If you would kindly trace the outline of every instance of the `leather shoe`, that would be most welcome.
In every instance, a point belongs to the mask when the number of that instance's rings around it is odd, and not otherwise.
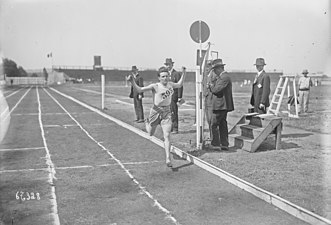
[[[144,121],[145,120],[141,119],[136,122],[138,123],[143,123]]]
[[[228,151],[229,149],[229,147],[225,146],[221,146],[221,150],[225,150]]]
[[[210,150],[216,150],[220,151],[221,149],[221,147],[219,146],[209,145],[208,148]]]

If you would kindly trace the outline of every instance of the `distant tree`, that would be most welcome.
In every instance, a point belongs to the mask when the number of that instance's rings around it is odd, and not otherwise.
[[[3,63],[4,73],[9,77],[24,77],[28,76],[27,72],[22,68],[24,67],[17,67],[17,64],[12,60],[5,58],[3,59]]]
[[[31,77],[38,77],[38,74],[36,73],[32,73]]]
[[[19,66],[18,69],[20,77],[27,77],[28,75],[28,73],[22,68],[24,67]]]

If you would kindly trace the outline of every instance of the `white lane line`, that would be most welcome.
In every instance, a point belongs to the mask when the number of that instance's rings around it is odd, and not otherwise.
[[[116,99],[115,102],[126,105],[133,106],[133,103],[130,103]],[[191,111],[195,110],[195,108],[178,108],[179,111]]]
[[[48,172],[50,170],[47,168],[39,168],[37,169],[26,169],[10,170],[2,170],[1,169],[0,174],[5,173],[10,173],[25,172],[31,172],[40,171],[44,171]]]
[[[39,114],[37,113],[14,113],[16,114],[11,114],[11,116],[36,116]]]
[[[4,109],[0,115],[0,119],[1,118],[5,115],[3,114],[9,114],[9,106],[7,106],[5,110]],[[7,118],[7,117],[6,116],[6,118]]]
[[[7,96],[4,97],[7,98],[8,98],[12,96],[13,95],[14,95],[20,91],[21,89],[18,90],[12,93]]]
[[[87,89],[77,88],[73,88],[81,91],[82,91],[91,93],[101,95],[101,92],[97,91],[95,91]],[[125,96],[118,95],[114,94],[105,93],[105,96],[115,97],[120,98],[124,98]]]
[[[126,105],[133,106],[133,105],[134,104],[130,103],[116,99],[115,101],[118,103]]]
[[[91,168],[106,167],[115,166],[119,166],[119,164],[117,163],[111,163],[113,164],[108,164],[94,165],[96,166],[90,165],[77,166],[61,167],[56,167],[57,170],[77,169]],[[153,160],[155,161],[151,161],[135,162],[129,162],[121,163],[124,165],[141,165],[157,163],[164,163],[164,161]]]
[[[273,205],[298,218],[311,224],[323,224],[331,225],[331,220],[327,219],[312,212],[306,209],[284,199],[276,195],[254,185],[231,174],[194,156],[174,146],[171,146],[171,151],[174,152],[181,157],[207,171],[250,193],[268,203]],[[150,136],[145,132],[105,113],[78,100],[55,89],[53,88],[50,89],[65,97],[91,110],[125,128],[149,140],[162,147],[164,146],[163,141],[153,136]]]
[[[55,167],[56,170],[63,170],[78,169],[95,168],[104,167],[119,166],[119,164],[118,163],[114,163],[112,164],[108,164],[94,165],[96,166],[90,165],[77,166],[61,167]],[[47,168],[39,168],[37,169],[28,169],[10,170],[4,170],[0,171],[0,175],[2,173],[10,173],[25,172],[44,171],[49,171],[49,169]],[[141,165],[157,163],[164,163],[164,161],[161,161],[156,160],[152,161],[134,162],[130,162],[122,163],[125,165]]]
[[[55,125],[50,124],[48,125],[44,125],[45,128],[58,127],[66,127],[64,128],[69,127],[77,127],[77,125],[75,124],[67,124],[61,125],[53,124]]]
[[[44,128],[57,127],[62,127],[62,125],[43,125]]]
[[[10,115],[11,117],[11,114],[23,99],[31,89],[30,87],[23,95],[15,105],[10,111],[7,115],[3,120],[5,121]]]
[[[37,92],[38,108],[39,115],[38,116],[41,133],[46,152],[46,163],[48,167],[49,174],[48,179],[48,181],[51,186],[51,194],[52,198],[50,199],[52,208],[51,211],[52,211],[51,215],[53,216],[54,224],[56,225],[60,225],[60,222],[58,212],[56,196],[55,191],[54,180],[56,180],[55,173],[56,175],[56,173],[53,162],[52,162],[46,140],[41,117],[41,105],[38,87],[36,89]]]
[[[43,149],[46,147],[33,147],[29,148],[21,148],[7,149],[0,149],[0,152],[13,151],[20,151],[35,150]]]
[[[78,125],[76,124],[66,124],[62,125],[56,124],[47,124],[49,125],[44,125],[45,128],[61,128],[74,127],[78,127]],[[112,124],[108,123],[110,124],[104,123],[106,124],[85,124],[86,127],[91,126],[108,126]]]
[[[141,192],[148,196],[154,203],[154,206],[156,206],[167,216],[164,218],[171,220],[174,224],[179,225],[181,225],[171,213],[169,210],[162,206],[154,196],[146,190],[146,188],[141,185],[138,181],[130,172],[119,159],[118,159],[105,147],[99,142],[92,137],[88,132],[88,131],[84,129],[78,121],[60,104],[48,91],[44,89],[45,92],[70,116],[72,120],[76,122],[79,127],[80,125],[81,130],[86,133],[87,136],[105,151],[107,152],[107,154],[119,164],[125,172],[139,188]],[[50,88],[54,91],[56,89]]]
[[[18,113],[14,114],[10,114],[13,116],[36,116],[40,114],[37,113]],[[57,115],[66,115],[66,113],[45,113],[41,114],[44,116],[48,116],[48,115],[52,116]],[[80,114],[78,115],[85,114],[95,114],[95,112],[77,112],[75,113],[71,113],[75,115],[76,114]]]

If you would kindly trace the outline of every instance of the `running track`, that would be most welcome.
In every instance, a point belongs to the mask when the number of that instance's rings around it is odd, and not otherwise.
[[[307,224],[300,220],[215,176],[183,160],[176,160],[177,171],[168,170],[164,162],[164,150],[157,145],[122,127],[100,115],[47,88],[27,88],[11,93],[5,93],[11,113],[11,122],[7,135],[0,146],[1,205],[0,218],[4,224],[77,224],[179,224],[283,224]],[[16,199],[16,194],[21,191],[39,193],[40,200],[29,200]]]

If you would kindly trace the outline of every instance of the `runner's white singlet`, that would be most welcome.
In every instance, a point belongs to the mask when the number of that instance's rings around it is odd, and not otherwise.
[[[174,94],[173,84],[175,83],[171,82],[168,82],[166,86],[162,85],[161,83],[157,83],[156,86],[156,87],[153,91],[153,93],[154,105],[159,106],[169,106],[171,103],[171,99],[173,92]]]

